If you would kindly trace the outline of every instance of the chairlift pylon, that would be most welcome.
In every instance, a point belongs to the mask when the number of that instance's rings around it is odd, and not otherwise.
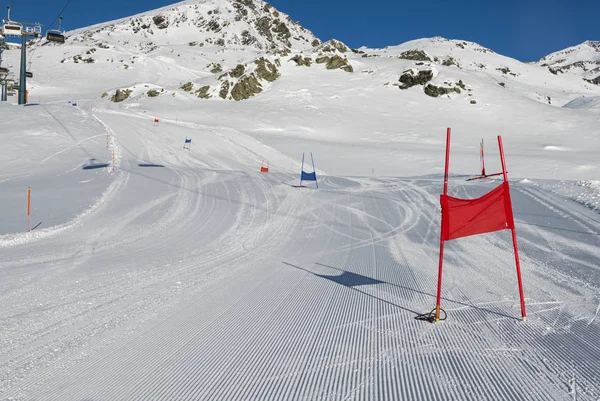
[[[59,17],[59,29],[57,30],[48,30],[46,34],[46,39],[50,42],[61,43],[65,43],[65,36],[63,32],[61,31],[62,25],[62,17]]]

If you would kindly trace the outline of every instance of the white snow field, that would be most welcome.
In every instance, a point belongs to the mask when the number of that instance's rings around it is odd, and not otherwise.
[[[439,237],[440,175],[403,178],[322,176],[319,189],[297,188],[297,175],[275,169],[267,174],[258,173],[260,150],[273,159],[279,154],[257,143],[244,145],[244,134],[190,127],[191,123],[153,125],[153,121],[123,114],[99,112],[96,116],[109,127],[121,156],[117,169],[84,170],[79,167],[73,181],[32,166],[30,177],[13,176],[12,186],[2,183],[3,203],[8,189],[30,182],[55,182],[73,191],[46,197],[47,210],[34,213],[34,223],[53,211],[64,219],[54,228],[2,235],[0,356],[1,398],[34,400],[299,399],[569,399],[577,392],[578,399],[596,400],[600,394],[598,363],[600,356],[599,305],[600,219],[594,211],[543,188],[545,184],[511,182],[523,268],[528,320],[521,323],[513,255],[508,231],[447,242],[442,305],[449,319],[433,325],[413,319],[434,306]],[[451,194],[464,197],[479,196],[496,184],[454,178],[450,184]],[[84,120],[97,125],[87,114],[68,105],[47,107],[67,127]],[[7,107],[16,120],[32,114],[43,119],[42,106]],[[86,174],[107,188],[95,201],[81,180]],[[89,156],[72,144],[61,159],[66,167]],[[193,136],[192,151],[181,149],[184,136]],[[104,161],[110,153],[99,144],[95,156]],[[59,142],[44,149],[48,154],[62,148]],[[72,204],[91,205],[81,214]],[[11,221],[3,206],[3,220]]]
[[[42,43],[30,51],[35,78],[28,82],[33,105],[16,106],[16,95],[0,105],[0,371],[0,400],[161,400],[600,400],[600,207],[598,85],[583,80],[579,66],[554,74],[544,65],[520,63],[470,42],[423,39],[392,47],[344,53],[354,73],[315,64],[314,35],[292,22],[288,56],[280,56],[279,79],[261,82],[262,92],[241,102],[221,99],[214,84],[220,75],[259,57],[276,58],[264,49],[271,41],[229,15],[232,1],[189,1],[147,14],[70,33],[64,46]],[[527,321],[521,320],[514,254],[509,230],[446,242],[442,302],[448,319],[434,324],[414,319],[435,307],[440,235],[440,206],[446,129],[452,127],[449,195],[465,198],[479,197],[499,184],[500,180],[465,181],[479,172],[479,141],[485,139],[487,173],[500,171],[496,135],[503,135],[523,274]],[[435,84],[464,82],[465,90],[436,98],[423,94],[423,84],[401,91],[395,84],[403,70],[426,67],[397,57],[413,48],[444,61],[451,54],[460,67],[431,61]],[[302,152],[313,152],[319,184],[298,188]],[[559,51],[546,60],[557,68],[591,57],[585,44],[562,57]],[[196,89],[211,84],[212,99],[202,99],[179,88],[190,80]],[[274,12],[259,1],[243,0],[248,15]],[[26,232],[27,187],[32,192],[31,232]],[[133,90],[123,103],[109,100],[117,88]],[[59,62],[79,54],[98,58],[94,63]],[[202,29],[217,14],[222,31],[205,33]],[[172,25],[167,29],[155,28],[152,16],[165,15]],[[187,45],[190,41],[217,40],[219,33],[228,45]],[[289,60],[295,53],[314,60],[309,68]],[[249,29],[257,41],[239,46],[244,28]],[[210,74],[206,64],[220,62],[224,71]],[[18,51],[7,51],[5,59],[18,66]],[[155,32],[131,30],[147,22]],[[191,150],[183,150],[185,138],[192,138]],[[259,173],[261,162],[269,165],[269,173]],[[119,59],[135,60],[124,69]],[[154,87],[160,96],[146,95]]]

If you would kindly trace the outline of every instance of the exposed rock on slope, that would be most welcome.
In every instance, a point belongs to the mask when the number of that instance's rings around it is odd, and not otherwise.
[[[414,86],[419,85],[423,85],[432,80],[434,76],[434,72],[430,69],[424,70],[411,69],[403,72],[399,79],[400,84],[399,87],[401,89],[407,89]]]

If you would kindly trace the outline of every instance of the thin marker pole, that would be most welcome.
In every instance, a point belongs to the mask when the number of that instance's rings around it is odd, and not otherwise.
[[[443,235],[443,209],[442,211],[442,220],[440,232],[440,247],[439,260],[438,283],[436,305],[435,321],[438,322],[440,318],[441,300],[442,279],[443,261],[444,244]],[[450,153],[450,146],[451,128],[447,128],[446,152],[443,194],[447,196],[448,186],[449,157]]]
[[[514,218],[512,210],[512,204],[510,196],[510,191],[508,190],[506,194],[508,204],[510,208],[510,219],[512,238],[513,243],[516,266],[517,275],[519,288],[521,312],[523,321],[526,321],[526,311],[524,299],[524,295],[521,272],[520,265],[520,260],[518,252],[518,246],[514,221]],[[509,188],[508,175],[507,175],[505,159],[501,135],[498,136],[498,140],[504,180],[507,189]]]
[[[114,173],[115,169],[115,165],[114,150],[112,152],[112,170]]]
[[[28,187],[28,191],[27,208],[27,218],[26,227],[28,233],[30,230],[30,226],[31,198],[31,189],[32,188]]]

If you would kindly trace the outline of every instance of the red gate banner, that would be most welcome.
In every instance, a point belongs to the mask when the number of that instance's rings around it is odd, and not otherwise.
[[[479,198],[466,200],[457,198],[442,194],[440,198],[442,210],[442,239],[446,241],[458,238],[479,234],[514,228],[514,222],[510,203],[508,183],[503,183],[488,193]]]

